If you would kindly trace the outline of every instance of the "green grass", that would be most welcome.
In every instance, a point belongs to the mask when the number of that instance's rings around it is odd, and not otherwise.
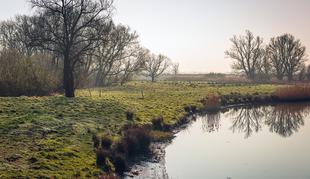
[[[93,177],[103,173],[95,165],[95,155],[91,138],[92,133],[102,133],[118,137],[121,127],[130,122],[126,120],[126,111],[131,111],[135,113],[134,123],[145,124],[150,124],[151,119],[155,117],[162,116],[167,124],[174,124],[185,114],[184,107],[190,105],[201,106],[199,100],[211,94],[216,93],[220,95],[229,94],[233,92],[237,92],[246,95],[257,93],[267,95],[273,93],[277,88],[277,86],[269,85],[244,85],[212,86],[202,83],[188,83],[184,82],[180,83],[164,82],[155,83],[143,82],[132,82],[122,87],[121,86],[102,89],[78,90],[76,99],[67,99],[61,96],[37,97],[0,98],[0,178],[34,176],[63,178],[80,177]],[[141,97],[143,92],[144,98]]]

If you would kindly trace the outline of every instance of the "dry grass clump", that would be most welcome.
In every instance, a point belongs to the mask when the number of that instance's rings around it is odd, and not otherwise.
[[[283,101],[303,101],[310,100],[310,85],[296,85],[294,86],[290,86],[278,89],[275,93],[275,97],[276,96],[278,100]]]
[[[141,154],[149,153],[149,148],[151,143],[152,137],[149,130],[143,127],[135,126],[125,126],[122,137],[118,141],[113,141],[110,137],[106,136],[101,138],[101,140],[97,137],[93,137],[94,144],[95,148],[97,145],[96,152],[96,164],[107,172],[115,172],[121,176],[128,168],[128,161],[133,158]],[[111,163],[114,166],[110,166]]]
[[[220,108],[221,102],[221,98],[220,96],[216,94],[213,94],[208,97],[201,100],[201,101],[204,106],[206,110],[211,111],[218,110]]]

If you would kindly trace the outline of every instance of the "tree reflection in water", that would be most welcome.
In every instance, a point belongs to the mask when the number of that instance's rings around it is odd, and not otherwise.
[[[217,113],[207,113],[202,119],[202,130],[205,132],[211,132],[218,131],[220,124],[220,114],[219,112]]]
[[[261,108],[251,107],[246,107],[238,109],[233,109],[233,110],[229,112],[229,117],[230,115],[233,119],[233,123],[231,127],[232,131],[234,132],[238,131],[239,132],[244,132],[245,134],[245,138],[247,138],[251,136],[253,132],[253,131],[258,132],[262,127],[262,117],[264,114],[263,110]]]
[[[308,115],[309,111],[308,109],[309,105],[299,104],[294,104],[286,105],[288,104],[283,104],[281,105],[276,105],[273,109],[269,114],[267,118],[265,123],[269,126],[269,130],[278,134],[283,137],[287,137],[291,136],[294,132],[298,132],[299,128],[304,125],[304,118]]]
[[[268,107],[248,107],[233,109],[227,115],[233,119],[233,123],[231,129],[234,133],[236,131],[245,133],[245,138],[249,137],[255,132],[259,132],[264,124],[268,126],[270,131],[278,134],[283,137],[288,137],[298,131],[300,127],[304,125],[304,118],[309,114],[309,110],[310,104],[282,104]]]

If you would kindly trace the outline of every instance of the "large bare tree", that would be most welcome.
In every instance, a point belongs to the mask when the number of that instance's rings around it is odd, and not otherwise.
[[[306,47],[301,44],[300,40],[296,40],[294,36],[290,34],[285,34],[283,35],[278,37],[272,38],[270,43],[268,47],[268,52],[272,62],[272,64],[276,72],[278,80],[282,80],[285,74],[286,74],[287,77],[289,81],[293,80],[293,77],[296,72],[304,65],[306,52]]]
[[[157,78],[161,75],[169,68],[171,63],[169,58],[165,56],[160,54],[161,55],[150,54],[146,56],[145,66],[146,76],[150,77],[152,82],[155,82]]]
[[[38,46],[45,50],[48,50],[61,55],[63,62],[63,89],[64,87],[66,97],[75,97],[74,80],[74,74],[75,66],[80,63],[84,56],[88,55],[98,43],[102,36],[106,30],[106,26],[102,26],[103,22],[107,22],[110,21],[111,10],[113,1],[111,0],[30,0],[33,7],[37,9],[37,14],[38,18],[35,22],[36,28],[32,37]]]
[[[254,80],[257,69],[256,69],[262,58],[263,54],[263,40],[260,36],[254,37],[253,33],[248,30],[247,30],[245,35],[243,36],[234,36],[230,39],[233,45],[232,45],[231,49],[225,52],[226,56],[234,60],[235,60],[233,65],[232,67],[236,70],[243,72],[246,75],[248,79]]]

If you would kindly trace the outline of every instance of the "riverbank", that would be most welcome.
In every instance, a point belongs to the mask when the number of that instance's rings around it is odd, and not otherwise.
[[[196,138],[197,132],[198,131],[202,130],[202,133],[212,133],[222,127],[219,123],[220,117],[227,113],[235,116],[230,116],[229,119],[234,119],[233,126],[226,126],[225,131],[229,128],[233,130],[232,133],[245,133],[241,139],[250,137],[252,133],[258,133],[261,131],[259,126],[264,124],[269,126],[270,133],[275,133],[283,138],[290,137],[293,133],[297,133],[299,128],[304,125],[303,118],[309,114],[309,108],[310,104],[309,101],[300,101],[302,102],[293,101],[289,102],[277,101],[276,100],[268,103],[255,102],[225,106],[220,107],[217,111],[210,111],[206,110],[202,111],[198,111],[190,116],[187,122],[173,129],[174,136],[178,137],[164,142],[154,143],[152,146],[153,156],[146,158],[133,166],[130,171],[126,173],[125,178],[159,178],[156,176],[161,176],[160,178],[168,178],[168,172],[166,168],[166,148],[172,144],[176,146],[175,141],[179,136],[180,132],[189,136],[193,132],[193,140],[200,140]],[[198,122],[201,123],[201,120],[205,121],[198,127],[196,126],[196,131],[188,131],[189,127]],[[189,156],[186,150],[181,154],[178,150],[174,152],[179,153],[179,156],[174,160],[183,160],[183,154],[188,157]],[[243,125],[237,122],[246,123],[249,121],[250,125]],[[269,122],[267,123],[261,122],[263,118]],[[190,151],[186,144],[181,148],[186,148]],[[189,137],[185,137],[187,141]],[[288,122],[290,125],[286,126]],[[200,139],[202,141],[206,140]]]
[[[226,86],[209,85],[204,83],[188,83],[160,82],[156,83],[142,82],[132,82],[122,87],[118,86],[104,89],[77,90],[77,99],[68,99],[58,95],[47,97],[34,97],[0,98],[0,167],[1,178],[20,177],[82,177],[97,177],[105,173],[96,166],[96,155],[94,150],[92,138],[93,134],[108,135],[117,141],[120,136],[122,127],[128,124],[151,125],[154,118],[162,117],[164,124],[170,126],[177,126],[184,121],[186,115],[193,112],[191,107],[195,106],[197,109],[203,107],[201,100],[208,96],[216,94],[220,96],[230,95],[239,96],[270,96],[280,86],[270,85],[248,85],[237,84]],[[160,140],[166,137],[165,133],[157,132],[156,137]],[[132,120],[127,117],[128,111],[133,114]]]

